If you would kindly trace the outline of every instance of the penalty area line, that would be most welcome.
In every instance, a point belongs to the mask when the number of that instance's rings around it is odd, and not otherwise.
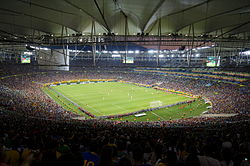
[[[85,106],[91,108],[94,112],[99,113],[102,117],[104,114],[96,109],[89,105],[87,105]],[[87,109],[87,111],[88,111],[88,110]]]
[[[166,119],[151,111],[152,114],[164,120],[166,120]]]
[[[127,111],[125,112],[130,111],[118,105],[114,104],[111,104],[114,106],[121,109]]]

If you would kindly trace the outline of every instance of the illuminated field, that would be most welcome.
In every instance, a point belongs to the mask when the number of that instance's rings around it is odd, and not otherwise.
[[[44,91],[60,104],[67,109],[73,111],[87,117],[89,117],[78,110],[78,107],[78,106],[88,111],[92,114],[96,116],[108,116],[113,115],[124,114],[133,112],[145,109],[152,108],[152,102],[159,101],[164,105],[168,105],[173,104],[180,102],[191,100],[191,98],[150,88],[142,87],[131,84],[116,82],[104,82],[100,83],[79,84],[69,85],[63,85],[51,87],[51,89],[46,88]],[[175,111],[171,107],[146,113],[147,115],[137,119],[141,121],[148,120],[168,120],[170,117],[174,119],[183,117],[183,114],[187,117],[190,116],[196,116],[205,111],[205,107],[200,108],[196,110],[188,107],[189,111],[185,113],[181,113],[181,109],[187,108],[186,106],[182,108],[180,105],[173,107]],[[122,118],[122,120],[135,120],[133,115],[126,117]],[[196,101],[194,106],[197,107],[197,101]],[[79,105],[77,106],[71,103],[75,103]],[[199,107],[201,104],[199,102]]]

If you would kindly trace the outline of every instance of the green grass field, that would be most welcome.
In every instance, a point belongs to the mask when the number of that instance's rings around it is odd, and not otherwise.
[[[184,118],[188,118],[198,116],[204,111],[205,111],[208,104],[205,104],[204,101],[199,99],[194,102],[189,104],[177,105],[172,107],[166,108],[161,109],[149,112],[146,112],[146,116],[138,117],[136,117],[133,115],[115,119],[112,120],[127,121],[159,121],[174,120]]]
[[[88,116],[78,110],[76,106],[66,99],[67,98],[77,104],[81,107],[93,114],[97,116],[104,116],[121,114],[133,112],[152,107],[151,106],[151,102],[157,101],[161,101],[163,105],[167,105],[172,104],[183,101],[191,100],[191,98],[175,94],[149,88],[142,87],[131,84],[122,83],[118,82],[104,82],[100,83],[80,84],[68,85],[64,85],[56,86],[52,87],[55,91],[46,88],[43,90],[57,102],[62,105],[66,109],[72,111],[86,117]],[[181,105],[145,113],[148,115],[135,119],[134,115],[132,115],[118,120],[139,121],[147,121],[164,120],[175,119],[200,115],[205,109],[205,105],[203,101],[199,100],[191,104],[187,104],[187,106],[183,106]]]

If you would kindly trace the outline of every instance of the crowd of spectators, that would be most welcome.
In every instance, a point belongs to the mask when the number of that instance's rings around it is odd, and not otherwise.
[[[0,70],[0,120],[0,165],[23,166],[35,165],[44,166],[51,165],[118,166],[167,166],[171,165],[196,166],[223,165],[248,166],[250,158],[249,121],[249,86],[241,86],[227,83],[176,77],[155,75],[148,73],[137,73],[127,69],[84,69],[80,71],[56,71],[46,72],[23,67],[3,66]],[[114,79],[145,84],[157,84],[163,88],[172,89],[206,97],[214,104],[210,113],[237,113],[237,116],[216,118],[210,117],[202,117],[156,122],[125,122],[102,120],[78,120],[73,117],[80,116],[66,110],[52,100],[40,89],[44,83],[81,79]]]
[[[1,105],[24,115],[43,118],[69,118],[73,116],[78,116],[64,109],[50,98],[40,89],[44,83],[58,82],[67,80],[86,79],[84,78],[95,79],[114,79],[150,85],[155,84],[163,88],[172,89],[189,93],[207,98],[213,103],[212,108],[208,113],[236,113],[241,115],[245,115],[249,114],[250,107],[249,100],[249,85],[242,86],[220,82],[216,82],[208,80],[203,80],[170,76],[155,75],[148,73],[138,73],[131,70],[123,69],[113,69],[113,68],[104,70],[102,69],[84,69],[80,71],[58,71],[46,72],[37,70],[33,70],[33,68],[25,68],[21,67],[17,68],[6,67],[0,70],[0,75],[4,79],[0,79]]]
[[[226,123],[218,125],[196,126],[173,127],[163,126],[145,126],[122,123],[112,123],[105,121],[92,120],[82,121],[49,120],[36,118],[27,118],[9,111],[1,110],[0,143],[1,165],[37,165],[41,166],[54,165],[70,165],[74,166],[87,165],[121,166],[126,165],[140,166],[181,165],[186,166],[190,165],[213,166],[226,165],[245,166],[249,165],[250,153],[249,121],[243,121],[235,123]]]

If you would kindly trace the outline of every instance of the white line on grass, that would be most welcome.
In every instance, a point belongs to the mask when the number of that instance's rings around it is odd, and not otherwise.
[[[160,118],[164,120],[166,120],[166,119],[151,111],[151,113]]]
[[[87,106],[88,107],[93,109],[93,111],[102,115],[104,115],[96,109],[89,105],[88,105],[83,102],[81,101],[83,100],[80,100],[75,97],[71,96],[71,98],[72,98],[76,101],[80,101],[77,103],[82,103],[83,107]],[[88,109],[87,111],[89,111]]]
[[[118,105],[114,104],[111,104],[114,106],[121,109],[127,111],[125,112],[130,111]]]
[[[98,113],[103,116],[103,113],[100,112],[96,109],[89,105],[86,105],[87,107],[92,108],[94,112]]]
[[[102,112],[100,112],[96,109],[89,105],[86,105],[87,107],[92,108],[94,112],[99,113],[101,116],[103,116],[103,113]],[[70,96],[70,98],[73,98],[73,100],[75,100],[75,101],[80,101],[76,103],[82,103],[82,101],[73,96],[68,94],[68,96]],[[72,102],[71,100],[68,100]],[[83,102],[83,105],[85,105]],[[89,111],[88,109],[87,111]],[[80,106],[78,105],[78,106]],[[64,97],[65,97],[65,96]],[[67,99],[67,98],[66,98]],[[84,106],[85,107],[85,106]]]

